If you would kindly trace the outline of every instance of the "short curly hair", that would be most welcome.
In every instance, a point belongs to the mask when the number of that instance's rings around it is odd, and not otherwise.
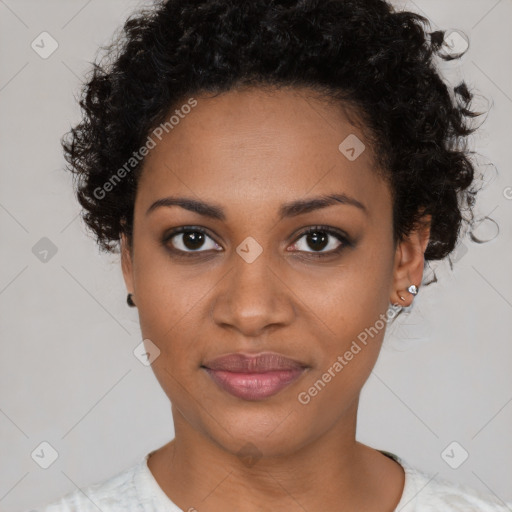
[[[431,215],[430,239],[425,252],[425,260],[439,260],[450,254],[458,241],[463,221],[472,222],[475,191],[472,187],[475,170],[467,144],[467,136],[474,131],[469,121],[478,114],[469,109],[473,96],[464,81],[454,88],[447,86],[437,70],[434,57],[453,58],[443,53],[444,31],[428,32],[429,21],[417,13],[396,10],[385,0],[224,0],[159,0],[131,15],[111,43],[101,49],[108,51],[100,62],[95,61],[79,100],[84,117],[61,140],[69,170],[73,172],[76,195],[84,210],[83,219],[94,234],[101,250],[115,253],[122,232],[132,244],[133,212],[137,183],[144,161],[133,156],[154,129],[164,121],[172,110],[193,95],[204,93],[220,94],[242,86],[306,87],[330,100],[352,109],[370,133],[371,146],[377,165],[389,182],[393,199],[393,229],[395,241],[402,239],[417,225],[423,215]],[[126,171],[128,160],[133,168]]]

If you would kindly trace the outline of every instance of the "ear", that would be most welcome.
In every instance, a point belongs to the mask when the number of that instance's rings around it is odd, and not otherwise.
[[[122,233],[120,241],[121,241],[121,246],[120,250],[121,254],[121,264],[123,276],[125,282],[126,288],[128,293],[134,293],[133,278],[133,271],[132,252],[125,233]]]
[[[390,300],[392,304],[398,304],[404,306],[410,306],[414,297],[407,289],[411,285],[415,284],[418,289],[423,278],[424,262],[424,254],[430,238],[431,215],[424,215],[419,221],[416,228],[403,240],[398,243],[396,248],[394,264],[392,288],[390,291]]]

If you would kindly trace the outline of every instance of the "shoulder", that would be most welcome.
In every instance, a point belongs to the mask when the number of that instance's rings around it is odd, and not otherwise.
[[[442,478],[411,466],[402,459],[397,457],[405,472],[405,483],[402,497],[395,512],[432,512],[441,510],[445,512],[512,512],[512,503],[508,503],[499,497],[489,492],[484,492],[468,486],[448,481]]]
[[[104,481],[93,484],[81,489],[77,489],[65,495],[58,500],[27,512],[98,512],[99,509],[103,512],[114,512],[128,510],[139,510],[136,506],[139,502],[139,496],[137,495],[136,478],[141,470],[141,465],[145,460],[131,467],[120,472]]]

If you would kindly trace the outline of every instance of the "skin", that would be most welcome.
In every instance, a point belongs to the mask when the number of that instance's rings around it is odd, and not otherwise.
[[[310,90],[284,88],[272,91],[249,87],[214,97],[196,96],[198,103],[148,154],[138,186],[134,211],[133,247],[122,236],[122,268],[126,286],[137,306],[143,338],[151,340],[161,352],[152,364],[155,375],[171,402],[176,438],[151,454],[147,465],[162,489],[182,510],[217,511],[393,511],[400,499],[404,483],[403,467],[379,452],[356,441],[356,421],[359,394],[377,359],[386,328],[382,328],[307,405],[299,402],[298,393],[308,390],[349,347],[362,331],[374,325],[391,304],[410,305],[413,299],[406,287],[421,284],[430,218],[397,245],[392,235],[392,202],[389,187],[375,170],[374,159],[363,132],[349,121],[344,111],[320,100]],[[216,385],[200,366],[209,359],[233,352],[255,353],[272,350],[310,366],[297,381],[270,398],[250,402],[230,395]],[[280,220],[277,212],[284,203],[337,193],[349,196],[364,204],[366,211],[349,204],[339,203]],[[169,196],[184,196],[216,205],[224,210],[225,220],[213,219],[175,205],[147,211],[154,201]],[[318,258],[341,245],[336,236],[327,233],[330,246],[314,250],[303,230],[318,224],[345,231],[355,243],[334,254]],[[163,243],[165,233],[180,226],[201,226],[208,231],[202,246],[194,252],[179,235]],[[366,144],[366,150],[352,162],[338,150],[339,144],[352,133]],[[235,250],[249,236],[262,247],[262,253],[249,264]],[[194,254],[183,258],[169,251],[171,247]],[[257,453],[253,461],[241,456],[252,450]]]

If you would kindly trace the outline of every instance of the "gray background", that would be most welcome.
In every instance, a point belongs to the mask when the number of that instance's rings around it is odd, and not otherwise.
[[[101,255],[78,217],[79,208],[72,193],[71,178],[64,171],[59,139],[80,117],[74,94],[99,45],[106,43],[132,10],[145,2],[106,0],[0,0],[0,138],[1,142],[0,233],[0,331],[0,510],[23,510],[108,477],[129,466],[174,436],[170,406],[152,373],[131,352],[141,342],[136,310],[127,307],[118,256]],[[395,453],[419,468],[497,495],[503,500],[512,500],[512,313],[512,273],[509,266],[512,249],[512,188],[510,125],[512,114],[511,32],[512,0],[418,0],[396,4],[425,14],[436,28],[463,30],[470,38],[470,48],[461,60],[440,66],[448,81],[455,85],[461,77],[493,105],[480,132],[471,139],[486,175],[476,212],[481,217],[489,215],[501,226],[498,237],[487,220],[480,225],[478,235],[493,239],[482,245],[466,240],[457,253],[453,272],[445,262],[437,267],[439,282],[421,290],[410,314],[399,319],[388,331],[386,342],[376,367],[361,395],[358,440]],[[48,59],[42,59],[30,46],[42,31],[48,31],[60,46]],[[42,469],[30,455],[45,440],[58,451],[58,459],[47,469]],[[455,440],[452,460],[466,450],[470,458],[453,470],[440,455]],[[32,249],[45,236],[58,250],[41,262]]]

